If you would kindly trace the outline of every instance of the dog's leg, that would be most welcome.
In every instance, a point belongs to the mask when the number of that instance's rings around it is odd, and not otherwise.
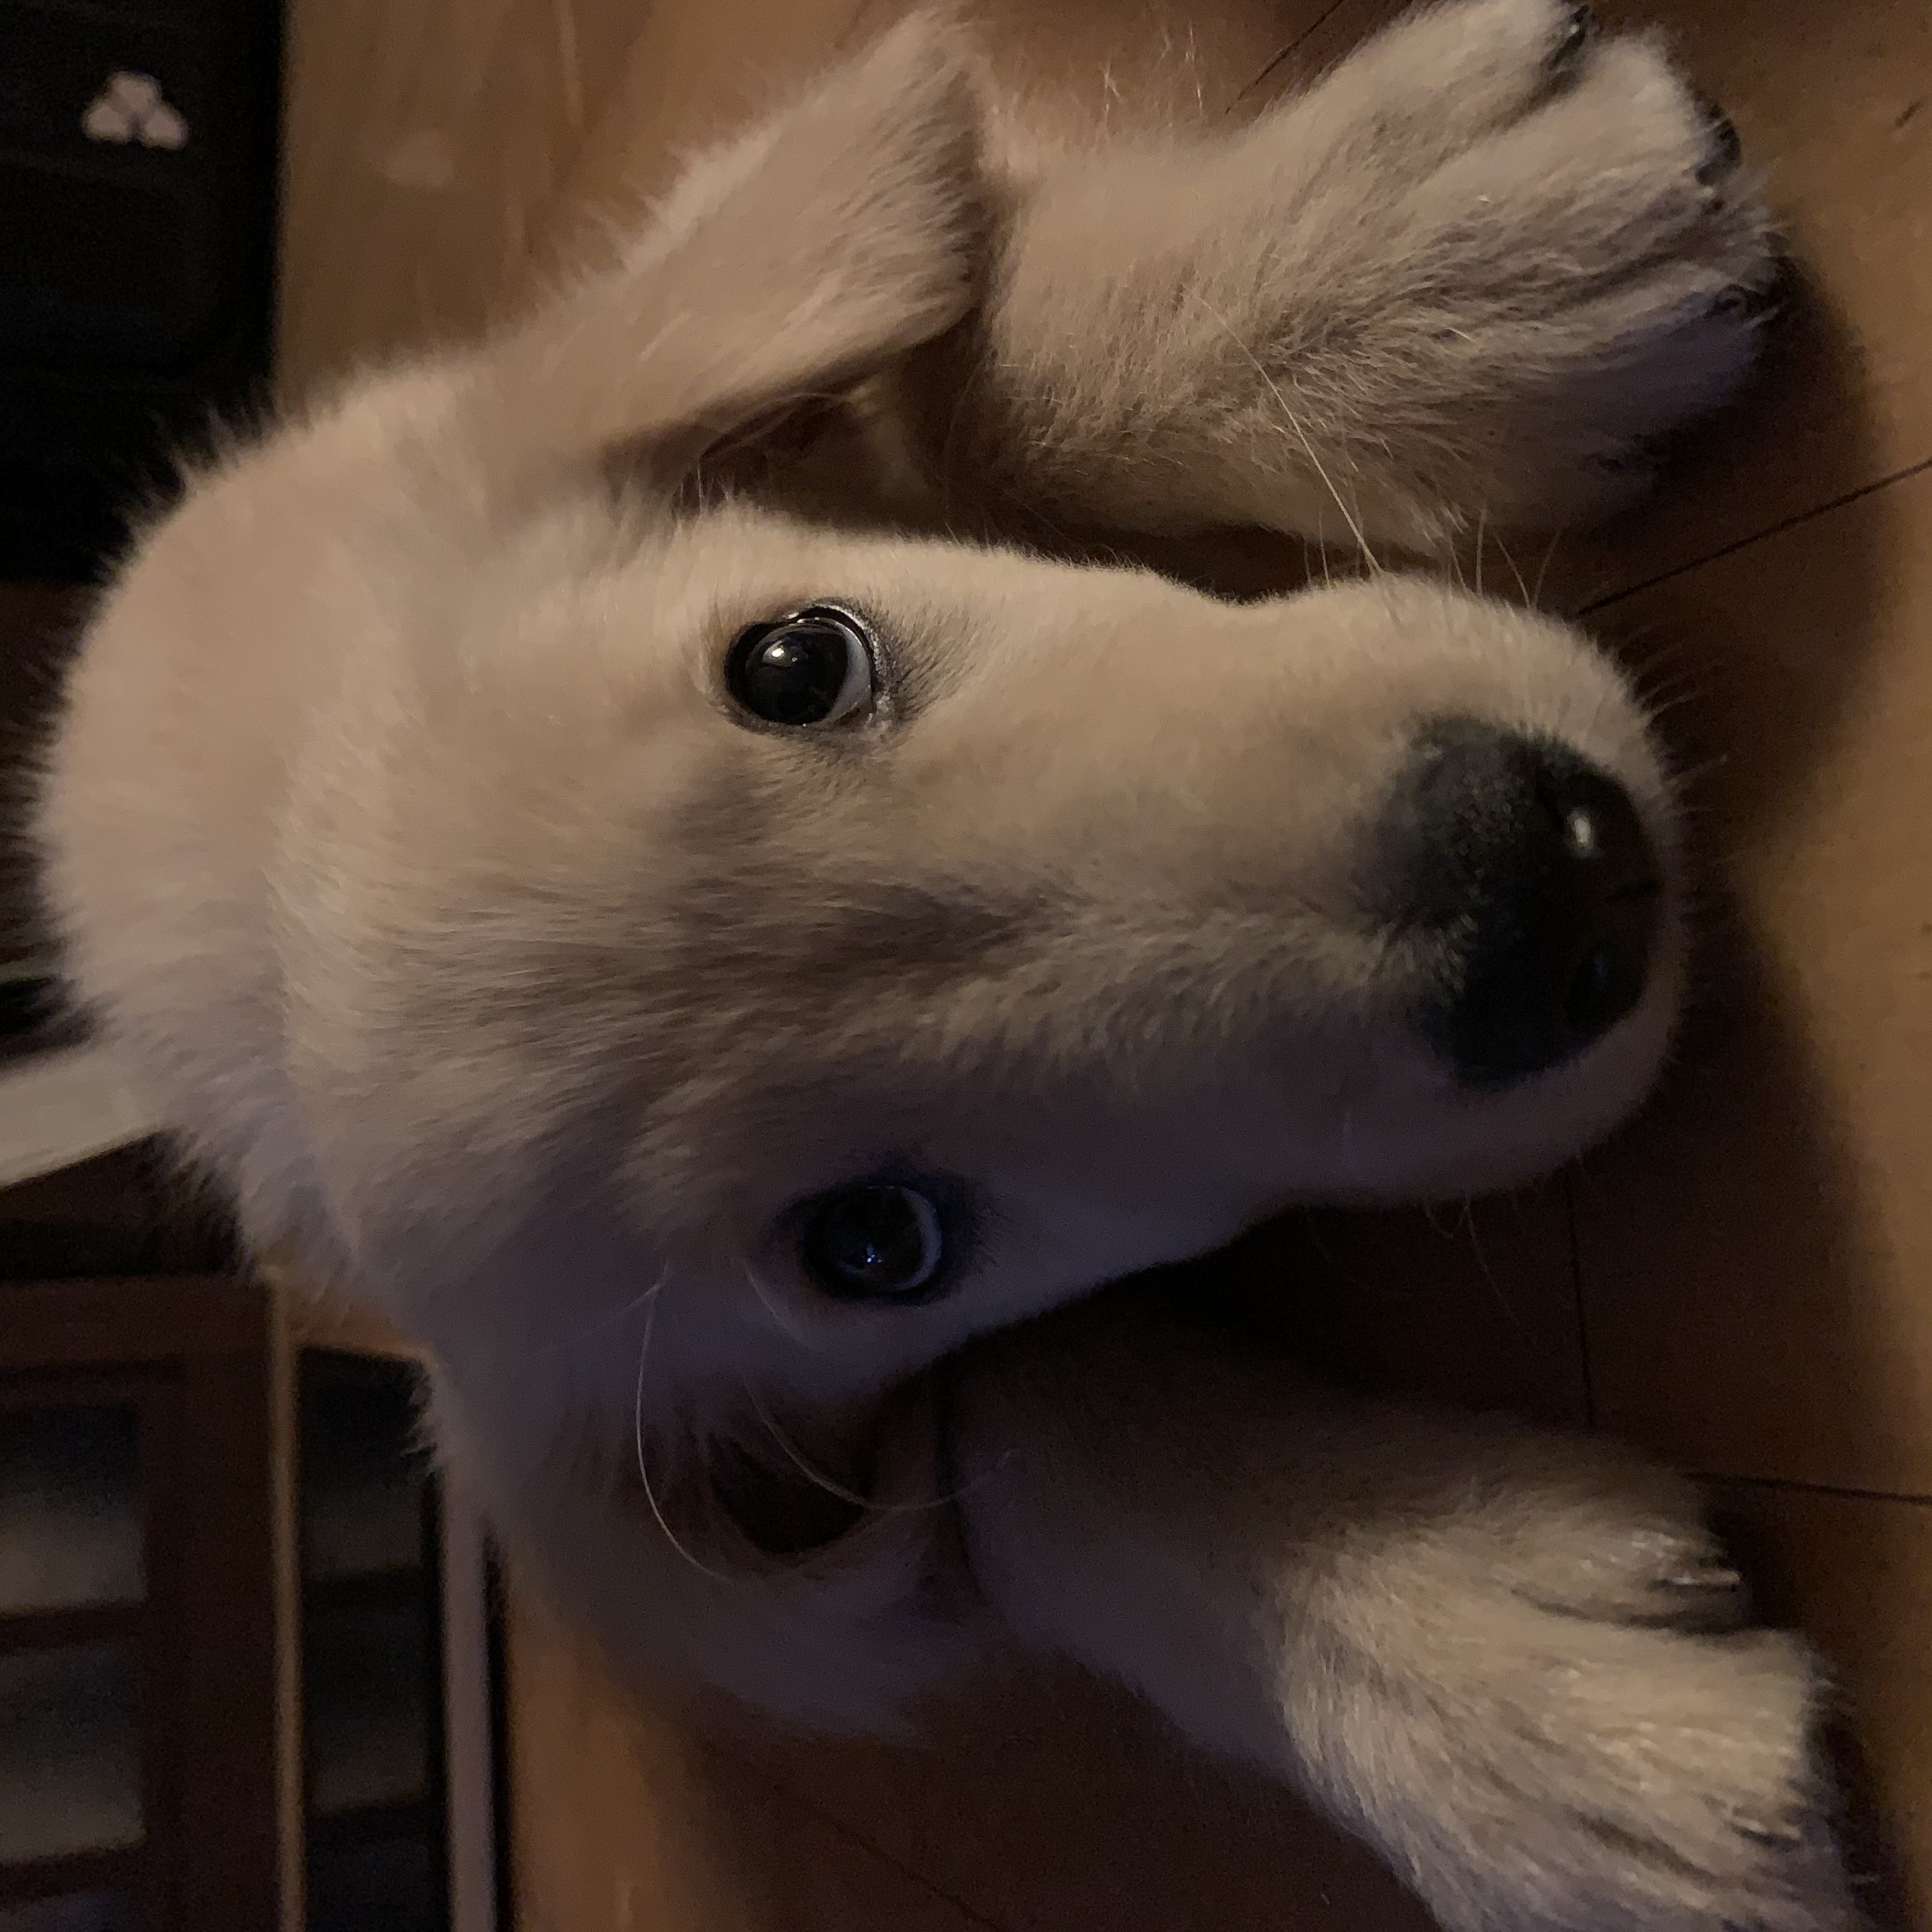
[[[1106,1299],[970,1352],[959,1365],[955,1402],[962,1512],[980,1582],[1022,1637],[1126,1682],[1204,1744],[1282,1774],[1381,1850],[1452,1932],[1841,1931],[1856,1923],[1828,1827],[1829,1786],[1813,1754],[1820,1676],[1799,1641],[1748,1624],[1740,1582],[1719,1556],[1685,1485],[1600,1443],[1322,1394],[1292,1367]]]
[[[1738,164],[1735,135],[1673,67],[1657,38],[1598,32],[1576,0],[1460,0],[1409,17],[1372,40],[1312,91],[1240,130],[1107,147],[1045,170],[1018,202],[976,335],[957,346],[956,409],[931,426],[949,471],[1066,522],[1148,532],[1235,524],[1428,549],[1477,524],[1556,528],[1601,513],[1642,486],[1660,437],[1722,400],[1748,370],[1774,267],[1765,212]]]

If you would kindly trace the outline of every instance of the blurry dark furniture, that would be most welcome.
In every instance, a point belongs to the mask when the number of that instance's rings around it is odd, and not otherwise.
[[[246,410],[262,390],[270,361],[280,39],[277,0],[0,0],[0,579],[87,581],[118,546],[128,507],[166,485],[172,448],[205,444],[210,420]]]
[[[420,1439],[421,1371],[393,1356],[306,1344],[288,1298],[242,1271],[222,1221],[202,1209],[151,1143],[0,1190],[0,1932],[273,1932],[297,1904],[310,1932],[508,1932],[507,1866],[502,1862],[502,1638],[480,1525],[449,1507]]]
[[[150,1160],[137,1149],[0,1192],[0,1929],[16,1932],[271,1932],[278,1916],[277,1666],[268,1302],[250,1284],[226,1271],[220,1234],[167,1204]]]

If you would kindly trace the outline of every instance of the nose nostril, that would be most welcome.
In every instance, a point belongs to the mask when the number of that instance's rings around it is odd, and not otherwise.
[[[1648,980],[1652,945],[1660,888],[1647,844],[1627,855],[1627,865],[1642,866],[1641,874],[1626,870],[1622,883],[1604,881],[1591,914],[1597,930],[1570,978],[1564,1016],[1579,1044],[1587,1044],[1606,1032],[1638,1003]]]
[[[1648,967],[1646,935],[1639,934],[1616,939],[1606,938],[1591,948],[1572,974],[1564,1003],[1564,1018],[1572,1036],[1582,1044],[1599,1037],[1634,1006],[1641,995]]]
[[[1573,976],[1565,1004],[1565,1015],[1573,1030],[1586,1033],[1598,1025],[1604,1013],[1613,1009],[1618,1003],[1618,982],[1622,976],[1616,952],[1606,941],[1590,950]]]

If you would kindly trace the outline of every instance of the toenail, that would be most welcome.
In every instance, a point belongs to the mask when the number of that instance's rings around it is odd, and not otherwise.
[[[1779,1850],[1795,1850],[1804,1845],[1805,1835],[1802,1829],[1796,1826],[1757,1826],[1740,1823],[1737,1828],[1741,1835],[1754,1842]]]
[[[1594,35],[1596,22],[1590,8],[1579,0],[1568,0],[1564,9],[1568,19],[1550,57],[1552,67],[1560,69],[1568,66],[1576,58]]]
[[[1774,314],[1779,305],[1778,290],[1775,284],[1765,286],[1736,286],[1724,291],[1712,304],[1712,314],[1754,322],[1762,321]]]
[[[1708,129],[1712,152],[1696,171],[1696,178],[1702,184],[1708,185],[1734,171],[1742,159],[1742,143],[1733,123],[1714,100],[1700,94],[1696,98]]]
[[[1599,467],[1604,472],[1616,478],[1636,477],[1647,481],[1654,476],[1668,454],[1667,440],[1661,436],[1637,438],[1619,453],[1600,459]]]
[[[1664,1576],[1660,1581],[1669,1588],[1687,1592],[1732,1592],[1742,1589],[1743,1579],[1740,1572],[1730,1565],[1712,1564],[1686,1568]]]

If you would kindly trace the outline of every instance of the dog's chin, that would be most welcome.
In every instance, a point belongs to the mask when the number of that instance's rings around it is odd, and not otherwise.
[[[1498,1091],[1464,1087],[1432,1058],[1403,1054],[1379,1070],[1372,1098],[1354,1101],[1348,1126],[1309,1156],[1310,1183],[1294,1188],[1282,1204],[1391,1207],[1464,1199],[1527,1186],[1546,1177],[1608,1138],[1642,1107],[1664,1074],[1680,1025],[1680,973],[1673,961],[1666,976],[1614,1030],[1575,1059]]]
[[[1576,1060],[1538,1076],[1502,1102],[1496,1119],[1473,1124],[1469,1146],[1472,1166],[1484,1170],[1459,1184],[1415,1190],[1424,1198],[1498,1191],[1536,1182],[1588,1151],[1614,1133],[1642,1108],[1662,1078],[1677,1037],[1682,1016],[1682,962],[1674,956],[1666,961],[1658,983],[1640,1006],[1610,1034]]]

